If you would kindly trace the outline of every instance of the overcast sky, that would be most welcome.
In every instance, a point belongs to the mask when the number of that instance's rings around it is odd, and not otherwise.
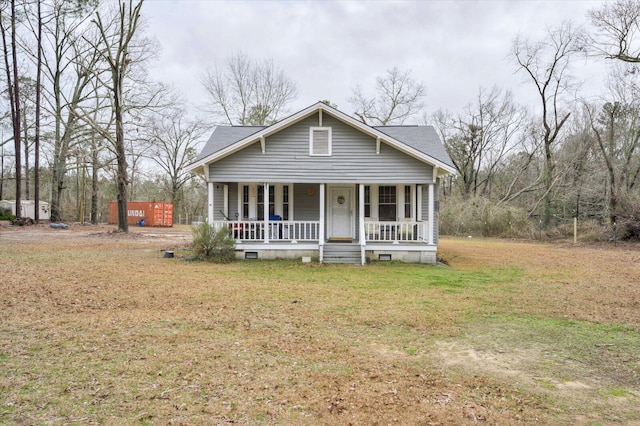
[[[413,78],[424,83],[427,89],[425,104],[428,115],[441,108],[457,112],[474,99],[480,87],[489,88],[495,85],[513,91],[519,103],[534,104],[535,90],[508,58],[512,42],[517,33],[536,39],[544,37],[546,27],[555,27],[565,20],[588,26],[587,11],[601,6],[600,1],[300,1],[147,0],[141,11],[147,23],[146,32],[157,39],[162,50],[152,72],[154,78],[169,84],[185,95],[193,106],[206,101],[199,79],[208,67],[224,63],[233,52],[241,51],[256,59],[272,58],[297,84],[299,94],[289,111],[294,112],[323,99],[329,99],[343,111],[352,115],[353,109],[347,100],[353,87],[359,84],[366,90],[373,90],[376,78],[395,66],[402,70],[411,70]],[[601,90],[605,65],[592,61],[577,63],[585,94],[592,94]]]

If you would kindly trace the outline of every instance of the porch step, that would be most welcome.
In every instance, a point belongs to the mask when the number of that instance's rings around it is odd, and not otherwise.
[[[361,257],[360,246],[356,244],[340,243],[328,243],[324,245],[323,256],[323,263],[346,264],[350,264],[361,265]]]

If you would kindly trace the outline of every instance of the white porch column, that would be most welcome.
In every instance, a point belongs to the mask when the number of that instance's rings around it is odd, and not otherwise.
[[[423,219],[422,205],[423,195],[423,186],[421,185],[417,185],[416,188],[416,204],[417,208],[416,213],[416,220],[418,221],[422,221]]]
[[[365,249],[366,242],[365,233],[365,226],[364,207],[365,185],[361,183],[359,185],[359,215],[358,213],[359,221],[359,238],[361,250],[361,264],[364,265],[366,264]]]
[[[212,225],[214,221],[214,183],[212,182],[208,182],[208,211],[207,220],[210,225]]]
[[[269,243],[269,183],[265,181],[264,185],[263,198],[264,204],[263,202],[264,222],[264,244]]]
[[[325,237],[325,184],[320,184],[319,197],[319,237],[319,262],[322,263],[323,261],[323,249]]]
[[[359,241],[361,245],[366,245],[365,232],[364,203],[365,189],[365,185],[359,184],[358,202],[358,206],[359,214],[358,212],[359,226]]]
[[[434,211],[434,184],[428,184],[428,225],[429,223],[428,230],[428,244],[434,244],[434,216],[435,218]]]

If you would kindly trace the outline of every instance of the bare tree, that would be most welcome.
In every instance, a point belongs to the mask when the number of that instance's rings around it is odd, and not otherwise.
[[[574,54],[583,51],[581,32],[573,28],[570,23],[564,22],[560,27],[547,31],[546,39],[534,42],[519,36],[513,42],[512,54],[518,66],[518,71],[524,72],[528,80],[534,84],[539,98],[541,113],[541,136],[544,153],[544,183],[542,223],[545,228],[549,226],[551,217],[552,190],[555,180],[554,146],[559,139],[560,133],[570,114],[569,109],[564,107],[563,102],[571,83],[570,68],[570,63]]]
[[[3,44],[4,61],[12,121],[15,155],[15,186],[16,216],[20,216],[21,212],[21,157],[20,153],[21,149],[21,115],[19,81],[17,52],[16,17],[16,13],[15,0],[11,0],[9,9],[10,41],[11,54],[9,54],[9,47],[7,44],[7,35],[8,29],[5,22],[5,10],[0,7],[0,28]],[[11,66],[8,58],[11,57]]]
[[[102,129],[97,128],[112,144],[115,151],[117,164],[117,174],[116,179],[118,210],[118,230],[122,232],[128,232],[127,213],[127,184],[129,183],[125,141],[124,117],[125,105],[124,88],[133,54],[139,61],[145,53],[132,51],[132,41],[137,30],[140,16],[140,10],[143,4],[143,0],[134,5],[133,0],[129,0],[128,5],[124,1],[120,3],[116,14],[104,21],[99,11],[92,21],[96,27],[99,33],[100,44],[94,46],[107,66],[107,70],[110,80],[105,86],[108,90],[112,104],[115,127],[115,137]]]
[[[589,114],[590,123],[606,169],[609,187],[606,207],[611,225],[616,223],[618,202],[626,196],[635,186],[640,175],[640,106],[637,93],[633,91],[634,84],[625,84],[624,71],[617,68],[617,72],[611,75],[609,81],[609,99],[605,101],[601,108],[596,108],[591,105],[585,105]]]
[[[92,70],[96,67],[98,52],[85,42],[81,33],[84,29],[86,21],[94,9],[92,2],[77,0],[55,0],[43,4],[45,7],[42,19],[42,33],[43,47],[41,61],[43,81],[41,88],[44,100],[43,108],[53,121],[53,140],[50,219],[55,222],[63,220],[61,202],[67,173],[69,154],[76,144],[83,140],[79,137],[82,124],[78,117],[78,110],[81,104],[94,95],[91,91]],[[33,53],[34,61],[38,63],[39,50]],[[31,30],[35,33],[40,32],[39,25]]]
[[[186,169],[186,166],[196,158],[197,152],[196,148],[202,137],[210,128],[201,121],[188,119],[185,111],[178,108],[165,110],[154,122],[150,132],[152,159],[161,169],[168,180],[168,192],[172,203],[178,204],[180,191],[185,184],[193,177]]]
[[[516,106],[510,92],[503,92],[500,88],[495,87],[488,91],[480,88],[478,94],[476,102],[467,106],[465,112],[454,117],[441,111],[437,112],[433,118],[462,181],[461,191],[464,198],[470,195],[486,195],[490,196],[492,180],[501,161],[514,149],[518,146],[517,141],[525,123],[526,115],[523,109]]]
[[[598,186],[594,183],[600,179],[597,164],[598,163],[595,138],[593,134],[588,107],[576,109],[567,123],[566,132],[563,142],[556,154],[557,162],[567,170],[561,189],[564,193],[561,196],[564,211],[568,205],[571,217],[580,217],[583,213],[587,215],[596,215],[595,211],[591,209],[591,201],[596,193],[593,189]],[[587,200],[587,208],[583,209],[583,200]]]
[[[21,115],[22,123],[21,127],[22,133],[22,141],[24,152],[24,196],[26,200],[31,200],[30,164],[30,153],[35,143],[35,139],[33,135],[35,132],[35,110],[36,86],[35,81],[28,77],[20,77]]]
[[[34,140],[35,150],[34,167],[35,171],[34,180],[34,220],[39,223],[40,205],[40,156],[41,104],[42,50],[42,31],[43,23],[42,19],[41,0],[37,0],[36,49],[37,47],[36,62],[35,113],[35,131]]]
[[[411,70],[401,71],[396,67],[387,71],[386,76],[377,77],[375,93],[372,97],[365,94],[360,86],[356,86],[348,100],[355,109],[354,113],[363,123],[373,125],[402,124],[409,118],[418,113],[423,107],[422,99],[425,95],[426,90],[424,85],[411,77]]]
[[[283,70],[277,68],[272,60],[257,61],[250,58],[242,52],[235,52],[224,65],[207,70],[202,79],[203,86],[209,97],[210,108],[218,120],[229,124],[250,125],[266,125],[271,124],[281,118],[286,111],[287,105],[296,98],[297,94],[296,84],[287,76]]]
[[[638,37],[640,29],[640,0],[617,0],[613,2],[605,2],[601,8],[592,10],[588,13],[596,30],[592,45],[599,53],[610,59],[616,59],[625,62],[636,63],[640,62],[640,41]]]

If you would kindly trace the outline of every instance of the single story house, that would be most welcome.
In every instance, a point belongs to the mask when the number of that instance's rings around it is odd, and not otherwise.
[[[415,263],[435,263],[438,238],[438,184],[443,176],[455,173],[455,168],[434,128],[430,126],[370,126],[320,101],[270,126],[217,126],[197,159],[188,169],[203,176],[208,186],[207,222],[217,227],[228,226],[236,242],[237,255],[241,258],[289,258],[312,257],[324,262],[365,264],[368,259],[398,260]]]

